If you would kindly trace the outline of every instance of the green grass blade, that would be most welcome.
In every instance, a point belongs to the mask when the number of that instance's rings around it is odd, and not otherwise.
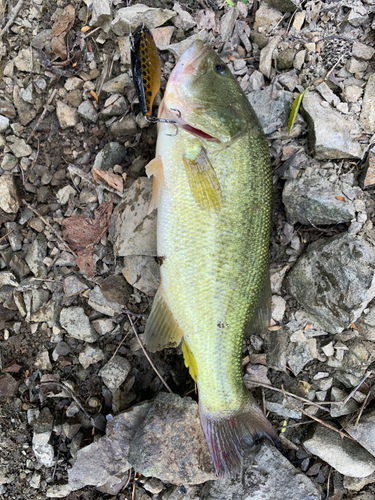
[[[288,121],[288,136],[289,136],[294,125],[302,100],[305,93],[310,87],[307,87],[302,93],[298,95],[298,96],[293,102],[291,106],[291,109]]]

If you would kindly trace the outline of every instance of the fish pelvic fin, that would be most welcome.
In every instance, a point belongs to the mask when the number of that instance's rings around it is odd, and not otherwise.
[[[159,195],[161,188],[165,186],[164,174],[162,161],[160,156],[158,155],[146,165],[146,173],[148,177],[153,176],[153,185],[152,196],[148,212],[149,215],[156,207],[157,209],[158,203]]]
[[[195,201],[203,209],[209,209],[220,210],[223,200],[223,198],[220,184],[215,171],[209,160],[205,150],[202,146],[198,153],[194,153],[192,157],[186,154],[183,156],[183,160],[188,179],[189,185]]]
[[[200,415],[201,423],[215,468],[216,473],[218,477],[229,477],[233,476],[241,470],[244,451],[244,445],[251,446],[260,438],[265,437],[269,439],[273,444],[278,445],[278,437],[273,428],[260,409],[255,403],[249,393],[250,398],[248,403],[243,409],[236,412],[210,413],[200,406]]]
[[[182,337],[182,331],[174,318],[172,313],[163,296],[161,288],[159,287],[154,299],[151,311],[147,321],[144,336],[144,343],[147,349],[151,352],[155,352],[164,348],[171,347],[176,347],[180,344]]]
[[[184,359],[185,366],[189,369],[189,373],[195,382],[196,382],[198,374],[198,369],[196,361],[188,345],[185,340],[184,338],[181,346],[182,350]]]

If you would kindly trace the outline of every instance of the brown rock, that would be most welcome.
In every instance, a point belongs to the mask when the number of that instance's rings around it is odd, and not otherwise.
[[[360,185],[362,189],[366,189],[371,188],[375,186],[375,151],[371,150],[370,149],[367,160],[366,165],[360,177]]]

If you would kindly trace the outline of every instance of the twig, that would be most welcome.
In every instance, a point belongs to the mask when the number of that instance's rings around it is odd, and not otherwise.
[[[114,353],[110,359],[109,362],[111,362],[116,355],[122,345],[129,334],[131,329],[132,328],[129,328],[125,335],[116,349]]]
[[[291,397],[295,398],[304,402],[310,405],[313,405],[326,412],[329,412],[329,410],[314,402],[304,398],[291,393],[287,392],[283,389],[279,389],[267,384],[256,381],[252,381],[251,379],[245,378],[245,381],[271,390],[285,394],[287,394]]]
[[[357,426],[362,415],[363,411],[367,405],[368,400],[370,395],[372,391],[372,388],[368,393],[362,405],[359,413],[355,423],[355,426]]]
[[[35,209],[28,203],[27,204],[26,200],[22,200],[23,204],[24,204],[31,210],[44,222],[60,241],[68,251],[74,255],[77,259],[77,253],[72,250],[58,233],[44,217]]]
[[[28,137],[26,141],[26,143],[29,143],[30,140],[34,135],[41,122],[46,114],[47,110],[47,108],[52,102],[54,98],[58,91],[58,89],[54,89],[49,98],[47,102],[44,107],[43,111],[38,120],[32,131]]]
[[[328,499],[329,495],[330,481],[330,480],[332,469],[332,467],[330,467],[330,468],[327,481],[327,492],[326,496]]]
[[[14,231],[17,227],[16,225],[15,227],[10,230],[9,232],[4,235],[5,236],[0,237],[0,242],[3,238],[4,239]]]
[[[91,35],[100,29],[102,28],[100,27],[98,27],[93,30],[82,36],[82,39],[84,39]]]
[[[357,441],[347,434],[326,423],[322,420],[312,415],[307,412],[302,408],[298,407],[291,402],[287,396],[285,391],[283,387],[282,386],[282,391],[286,400],[291,406],[300,411],[305,415],[314,420],[318,422],[324,426],[334,431],[339,434],[342,439],[345,437],[351,440],[356,442]]]
[[[68,393],[70,397],[74,400],[81,410],[85,415],[87,419],[89,419],[92,426],[96,427],[94,419],[89,415],[71,389],[65,385],[59,382],[51,381],[48,381],[44,382],[40,382],[39,386],[53,385],[57,385],[55,386],[59,387]]]
[[[364,376],[359,383],[351,392],[347,397],[347,398],[340,403],[345,404],[346,404],[353,395],[354,397],[354,395],[360,387],[371,374],[372,376],[372,371],[368,371]]]
[[[328,72],[325,78],[325,80],[329,78],[330,75],[334,70],[344,56],[346,54],[342,54],[336,62]]]
[[[147,318],[148,316],[148,314],[142,313],[136,313],[130,310],[125,307],[124,306],[123,311],[125,314],[129,314],[137,318]]]
[[[138,341],[143,352],[153,369],[169,392],[173,394],[173,392],[161,375],[151,360],[145,349],[139,336],[137,332],[134,324],[129,313],[127,313],[127,316],[130,323],[132,327],[134,333]]]
[[[122,488],[121,490],[122,492],[125,491],[125,490],[129,484],[131,477],[132,473],[132,469],[130,469],[129,472],[128,478],[125,484]]]
[[[0,33],[0,40],[2,39],[4,35],[8,32],[9,29],[12,25],[22,7],[23,3],[24,0],[19,0],[18,2],[11,13],[8,21]]]

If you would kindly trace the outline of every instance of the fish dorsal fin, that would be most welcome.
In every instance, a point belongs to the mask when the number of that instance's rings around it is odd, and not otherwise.
[[[155,296],[150,315],[147,321],[144,337],[144,341],[145,345],[150,352],[155,352],[164,348],[171,347],[175,347],[180,344],[182,337],[182,331],[175,320],[170,309],[165,300],[162,293],[161,288],[160,287]]]
[[[152,196],[148,212],[150,214],[158,205],[158,200],[161,187],[165,186],[163,166],[162,161],[159,155],[154,158],[154,159],[150,161],[146,167],[146,173],[148,177],[153,176],[153,187]]]
[[[191,155],[187,153],[183,156],[183,160],[185,167],[191,192],[198,205],[203,209],[210,209],[219,210],[223,200],[221,188],[216,173],[209,160],[205,150],[202,146],[198,151]]]
[[[271,317],[271,303],[272,297],[269,268],[267,269],[265,278],[262,290],[259,298],[257,307],[253,315],[250,317],[245,329],[245,338],[252,334],[267,334],[270,321]]]
[[[182,340],[182,344],[181,346],[184,359],[185,366],[189,369],[189,372],[194,381],[196,382],[198,374],[198,369],[197,364],[193,355],[190,349],[185,340],[185,339]]]

